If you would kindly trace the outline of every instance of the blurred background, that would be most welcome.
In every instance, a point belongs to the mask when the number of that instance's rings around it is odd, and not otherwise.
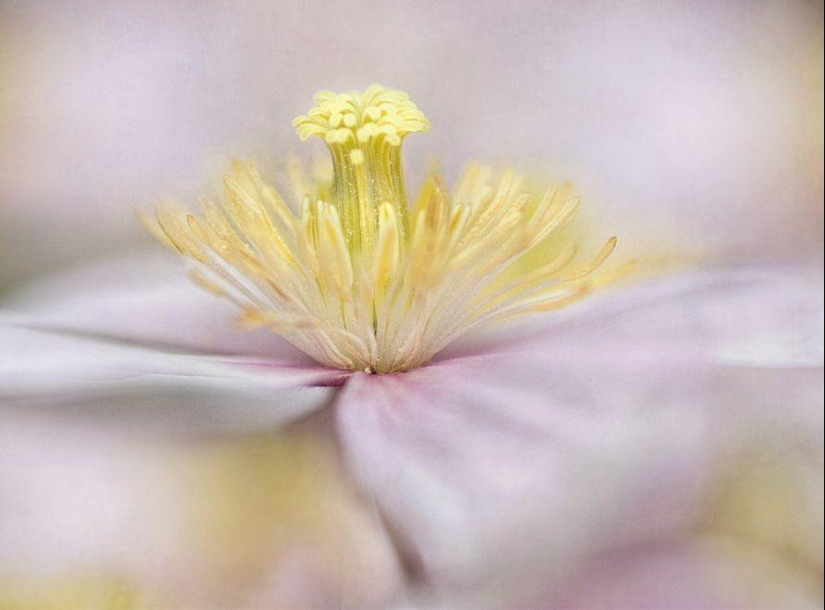
[[[356,0],[324,2],[181,0],[0,0],[0,296],[52,271],[142,248],[151,242],[136,220],[135,210],[169,196],[188,202],[215,191],[225,164],[234,157],[253,157],[273,172],[288,153],[321,153],[321,142],[299,143],[290,121],[309,107],[316,89],[360,89],[377,82],[407,91],[432,122],[432,133],[414,135],[405,145],[405,158],[414,175],[436,158],[450,181],[467,161],[477,160],[573,182],[588,207],[630,243],[647,243],[652,250],[740,261],[812,263],[821,267],[823,244],[823,4],[809,1],[728,0],[723,2],[490,0],[391,2]],[[241,607],[228,589],[239,585],[258,592],[249,607],[324,608],[335,598],[357,608],[383,604],[402,576],[389,540],[369,507],[361,506],[339,471],[333,449],[300,431],[265,439],[175,441],[62,421],[20,418],[0,421],[0,608],[138,608],[144,583],[201,607]],[[786,468],[745,468],[709,513],[709,531],[720,528],[784,553],[798,569],[766,569],[792,588],[821,590],[821,549],[805,534],[822,529],[822,447],[814,440],[801,459],[778,452]],[[44,574],[53,592],[31,594]],[[171,586],[162,566],[174,566],[181,577]],[[292,504],[279,495],[286,488],[299,489]]]
[[[687,2],[436,2],[329,2],[125,0],[105,7],[96,1],[1,0],[0,13],[0,285],[146,238],[134,218],[134,209],[171,194],[185,202],[212,191],[229,157],[249,155],[274,169],[288,152],[321,152],[321,142],[299,143],[290,120],[307,109],[316,89],[360,89],[376,81],[408,91],[432,121],[433,133],[409,138],[405,159],[414,169],[437,157],[450,177],[471,158],[573,181],[587,204],[627,234],[644,222],[639,234],[738,257],[777,258],[821,257],[823,205],[823,58],[822,3],[765,1]]]

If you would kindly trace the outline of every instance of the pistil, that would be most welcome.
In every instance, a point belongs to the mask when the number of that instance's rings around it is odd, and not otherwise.
[[[365,91],[336,94],[327,91],[319,92],[315,97],[316,105],[305,115],[297,117],[293,123],[301,140],[315,135],[325,141],[332,157],[333,169],[332,202],[338,211],[345,239],[356,267],[369,269],[373,264],[380,236],[380,208],[384,203],[392,206],[398,232],[397,247],[403,250],[409,223],[409,215],[400,149],[404,138],[410,133],[429,130],[429,122],[405,93],[375,85]]]

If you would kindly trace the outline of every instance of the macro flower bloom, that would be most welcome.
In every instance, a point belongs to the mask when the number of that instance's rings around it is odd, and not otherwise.
[[[205,419],[221,427],[284,424],[316,409],[334,409],[337,434],[352,475],[383,514],[410,572],[429,581],[467,589],[506,580],[513,588],[544,566],[562,576],[561,563],[583,560],[588,548],[605,548],[684,526],[714,450],[732,434],[719,425],[728,406],[738,404],[740,370],[758,370],[765,383],[822,383],[822,289],[807,270],[758,268],[700,269],[619,286],[629,266],[610,263],[615,237],[588,253],[567,225],[579,205],[567,187],[555,187],[533,199],[515,174],[471,166],[451,194],[436,175],[427,178],[412,206],[407,201],[399,147],[407,134],[429,130],[429,122],[405,94],[374,85],[362,93],[317,93],[315,107],[294,121],[300,138],[322,137],[332,155],[333,177],[309,181],[300,165],[289,167],[291,199],[263,180],[252,164],[236,164],[226,178],[222,205],[203,200],[200,216],[168,202],[143,221],[156,237],[183,257],[193,282],[221,299],[200,292],[168,268],[138,257],[67,275],[16,297],[3,315],[0,385],[3,406],[58,404],[148,405],[157,417],[181,412],[187,427]],[[749,410],[776,408],[749,396]],[[238,315],[245,331],[231,325]]]
[[[529,312],[555,309],[584,296],[599,283],[591,278],[613,251],[617,240],[611,237],[590,263],[572,267],[576,244],[553,244],[555,252],[516,274],[511,269],[553,238],[573,215],[579,203],[566,188],[552,187],[536,204],[520,188],[521,182],[511,171],[499,176],[476,166],[467,171],[452,200],[436,175],[427,179],[411,214],[407,201],[400,154],[401,143],[408,134],[430,129],[426,118],[405,93],[374,86],[361,93],[317,93],[316,106],[293,122],[300,138],[321,137],[330,149],[334,170],[332,181],[307,185],[299,173],[293,173],[291,187],[301,205],[296,214],[276,190],[261,179],[254,165],[237,165],[224,179],[226,190],[223,208],[203,200],[203,216],[195,217],[184,208],[160,205],[153,233],[184,256],[190,266],[190,277],[205,288],[236,303],[243,312],[243,321],[271,329],[322,364],[337,369],[382,373],[406,371],[422,366],[457,337],[474,328]]]

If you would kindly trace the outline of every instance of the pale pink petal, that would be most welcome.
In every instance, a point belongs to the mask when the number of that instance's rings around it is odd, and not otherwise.
[[[486,610],[813,610],[822,608],[821,582],[814,572],[803,569],[792,559],[727,540],[710,538],[704,540],[684,540],[653,547],[629,547],[615,553],[594,558],[559,586],[552,587],[539,594],[514,595],[496,599],[490,597],[480,600],[463,596],[449,598],[427,591],[394,606],[393,610],[462,610],[480,608]]]
[[[133,418],[136,423],[167,426],[176,422],[183,427],[197,423],[225,427],[241,427],[284,423],[328,404],[335,390],[331,387],[343,382],[342,373],[316,365],[302,365],[267,359],[167,351],[125,342],[108,341],[38,328],[36,320],[2,316],[0,324],[0,408],[30,409],[59,407],[102,416]]]
[[[823,403],[825,399],[825,388],[823,384],[822,367],[775,368],[737,366],[720,368],[718,390],[718,430],[725,432],[728,451],[732,453],[752,445],[774,448],[780,451],[809,451],[812,446],[821,451],[823,432]]]
[[[732,430],[719,408],[738,403],[742,383],[731,383],[731,372],[759,368],[777,376],[805,374],[821,365],[821,294],[813,283],[758,270],[732,273],[701,273],[649,284],[561,315],[562,319],[534,333],[508,338],[505,333],[454,349],[434,364],[409,373],[377,377],[357,375],[343,391],[336,406],[345,450],[366,492],[374,497],[429,579],[476,588],[497,578],[526,583],[545,566],[555,579],[594,549],[661,537],[691,523],[713,459]]]
[[[548,344],[586,344],[595,349],[629,347],[690,353],[706,361],[733,366],[751,366],[765,368],[821,367],[823,363],[823,288],[821,272],[809,267],[765,267],[696,270],[673,276],[646,280],[636,285],[616,287],[594,296],[580,304],[544,317],[535,316],[520,323],[456,342],[438,356],[438,360],[488,352],[529,349]]]
[[[821,607],[821,584],[797,566],[778,557],[729,543],[708,541],[703,544],[687,543],[663,548],[631,549],[596,560],[567,584],[565,593],[547,596],[550,601],[533,603],[530,607],[545,610],[810,610]]]
[[[157,344],[164,347],[216,353],[271,357],[301,363],[313,362],[309,357],[274,333],[261,329],[251,330],[240,327],[236,321],[240,311],[233,304],[199,288],[187,278],[184,266],[175,255],[158,247],[156,251],[144,251],[132,256],[79,267],[25,287],[13,294],[3,307],[39,317],[40,325],[104,336]]]
[[[338,398],[337,415],[345,453],[366,493],[373,497],[428,580],[444,585],[481,591],[482,585],[498,588],[526,587],[562,576],[592,549],[663,534],[691,523],[710,452],[705,417],[707,371],[679,358],[642,351],[592,352],[585,350],[497,354],[444,362],[404,374],[353,377]]]

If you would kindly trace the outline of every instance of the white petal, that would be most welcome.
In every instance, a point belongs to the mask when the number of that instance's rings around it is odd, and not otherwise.
[[[327,404],[335,391],[330,386],[341,383],[341,373],[317,366],[304,366],[276,360],[165,351],[124,342],[106,341],[86,336],[39,329],[35,320],[0,315],[0,408],[27,409],[61,407],[99,416],[117,415],[152,425],[206,425],[241,427],[284,423]]]
[[[40,326],[81,331],[92,334],[157,344],[165,347],[225,354],[239,354],[272,357],[304,363],[313,362],[308,356],[270,331],[241,329],[236,322],[240,310],[232,304],[199,288],[187,278],[184,267],[174,254],[166,251],[144,251],[132,256],[84,266],[54,276],[48,280],[35,283],[19,291],[3,304],[5,308],[37,316]]]

